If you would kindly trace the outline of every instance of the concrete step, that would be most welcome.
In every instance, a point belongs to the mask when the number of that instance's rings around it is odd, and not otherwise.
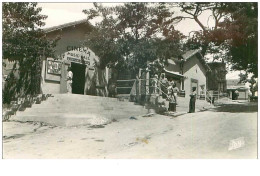
[[[42,105],[33,105],[32,108],[27,108],[28,110],[33,109],[38,109],[43,111],[41,112],[45,112],[59,109],[58,110],[70,111],[87,110],[107,110],[112,109],[119,110],[126,109],[141,110],[146,108],[143,106],[137,105],[133,106],[135,105],[130,106],[120,105],[110,106],[112,105],[103,105],[95,106],[91,105],[79,106],[59,105],[55,106],[47,105],[40,106]]]
[[[115,104],[111,103],[107,104],[103,103],[89,104],[61,104],[63,103],[57,104],[46,103],[44,104],[36,104],[32,105],[32,108],[50,108],[50,109],[54,108],[67,109],[71,109],[71,110],[75,108],[75,109],[79,108],[80,109],[84,109],[91,108],[89,109],[95,108],[93,109],[98,108],[96,109],[100,108],[102,109],[105,108],[123,109],[126,108],[142,108],[144,107],[140,105],[128,104],[120,103],[122,104],[117,103]]]
[[[112,119],[120,120],[119,119],[131,118],[129,117],[134,116],[144,115],[141,113],[130,113],[132,114],[121,112],[116,112],[116,113],[96,114],[87,113],[83,114],[71,114],[57,113],[53,113],[50,115],[40,114],[34,115],[14,116],[11,117],[11,120],[22,121],[24,122],[29,121],[37,121],[46,123],[58,126],[68,126],[83,125],[87,125],[93,123],[93,120],[107,119],[109,123]]]
[[[68,100],[66,99],[71,100],[103,100],[105,99],[107,101],[118,101],[118,99],[116,98],[105,97],[97,96],[86,95],[70,94],[54,94],[56,95],[52,95],[54,96],[49,98],[49,99],[53,99],[54,98]]]
[[[134,102],[130,102],[118,101],[119,100],[113,101],[108,100],[110,101],[108,101],[104,99],[90,100],[91,99],[81,100],[76,100],[60,99],[49,99],[51,100],[46,101],[42,101],[41,104],[46,104],[46,102],[48,102],[48,104],[83,104],[81,103],[88,104],[101,104],[99,103],[108,104],[117,104],[117,103],[121,104],[134,105]]]
[[[71,113],[76,114],[87,113],[98,114],[115,113],[119,113],[117,112],[124,113],[130,113],[128,114],[135,113],[143,113],[147,112],[147,109],[121,109],[120,111],[116,109],[105,109],[101,110],[97,109],[85,109],[77,110],[71,111],[73,110],[56,109],[52,109],[48,111],[46,111],[43,109],[29,109],[23,112],[19,112],[19,110],[16,114],[16,116],[31,115],[35,115],[40,114],[49,115],[57,113],[63,114],[67,114]]]
[[[101,97],[84,95],[66,94],[58,94],[53,97],[49,97],[46,101],[42,101],[41,104],[33,104],[31,108],[28,108],[24,111],[17,111],[17,115],[11,116],[10,120],[27,121],[36,121],[43,122],[59,126],[68,126],[88,124],[92,121],[98,119],[117,119],[128,118],[132,116],[137,116],[146,114],[148,111],[144,106],[136,105],[132,102],[119,101],[118,99],[114,98]]]

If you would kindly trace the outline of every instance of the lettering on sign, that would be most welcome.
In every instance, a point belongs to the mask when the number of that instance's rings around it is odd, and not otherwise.
[[[97,56],[89,49],[85,47],[85,48],[74,46],[67,46],[67,50],[69,50],[65,53],[64,54],[62,58],[71,62],[74,62],[86,65],[89,69],[90,68],[94,67],[95,63],[95,59],[97,59]]]
[[[67,57],[67,61],[68,60],[72,62],[82,63],[82,60],[81,60],[77,58]],[[90,62],[88,61],[84,61],[85,66],[86,65],[90,65]]]

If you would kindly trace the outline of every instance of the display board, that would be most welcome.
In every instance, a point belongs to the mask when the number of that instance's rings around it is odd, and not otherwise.
[[[47,63],[47,73],[49,74],[60,75],[61,73],[61,63],[60,61],[48,60]]]

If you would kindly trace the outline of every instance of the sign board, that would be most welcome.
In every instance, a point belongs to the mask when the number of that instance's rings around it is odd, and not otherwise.
[[[47,60],[47,73],[50,74],[60,75],[61,73],[61,62],[52,60]]]
[[[99,58],[88,48],[84,47],[85,48],[77,47],[67,47],[67,50],[70,50],[66,52],[62,55],[63,60],[68,60],[66,61],[77,63],[86,65],[88,68],[92,68],[96,65],[95,64],[99,62]]]

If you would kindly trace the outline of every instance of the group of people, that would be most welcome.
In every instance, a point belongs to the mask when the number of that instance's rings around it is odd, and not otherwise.
[[[154,84],[153,82],[154,92],[152,93],[158,93],[157,89],[158,90],[160,90],[159,94],[161,95],[163,99],[167,99],[169,102],[169,106],[168,110],[170,111],[174,111],[174,106],[178,104],[177,98],[178,96],[179,90],[175,82],[171,79],[169,82],[165,75],[166,74],[162,73],[160,78],[157,82],[158,76],[159,75],[155,75],[154,78]],[[193,87],[190,96],[189,109],[189,113],[194,113],[195,111],[195,105],[197,93],[196,92],[196,87]],[[158,85],[159,89],[157,87]]]
[[[164,73],[162,73],[159,80],[157,82],[158,76],[159,75],[155,75],[154,78],[153,85],[154,89],[153,93],[159,93],[162,97],[163,99],[167,99],[169,102],[169,106],[168,110],[170,111],[174,111],[174,104],[178,105],[177,104],[177,95],[179,91],[178,86],[177,88],[176,83],[171,79],[169,82],[168,79],[166,77]],[[159,90],[158,88],[159,86]]]
[[[158,75],[156,75],[154,76],[153,85],[153,93],[159,93],[162,97],[163,99],[167,99],[177,104],[177,95],[179,91],[178,87],[177,87],[175,82],[171,79],[169,82],[165,75],[166,74],[162,73],[160,78],[158,81]]]

